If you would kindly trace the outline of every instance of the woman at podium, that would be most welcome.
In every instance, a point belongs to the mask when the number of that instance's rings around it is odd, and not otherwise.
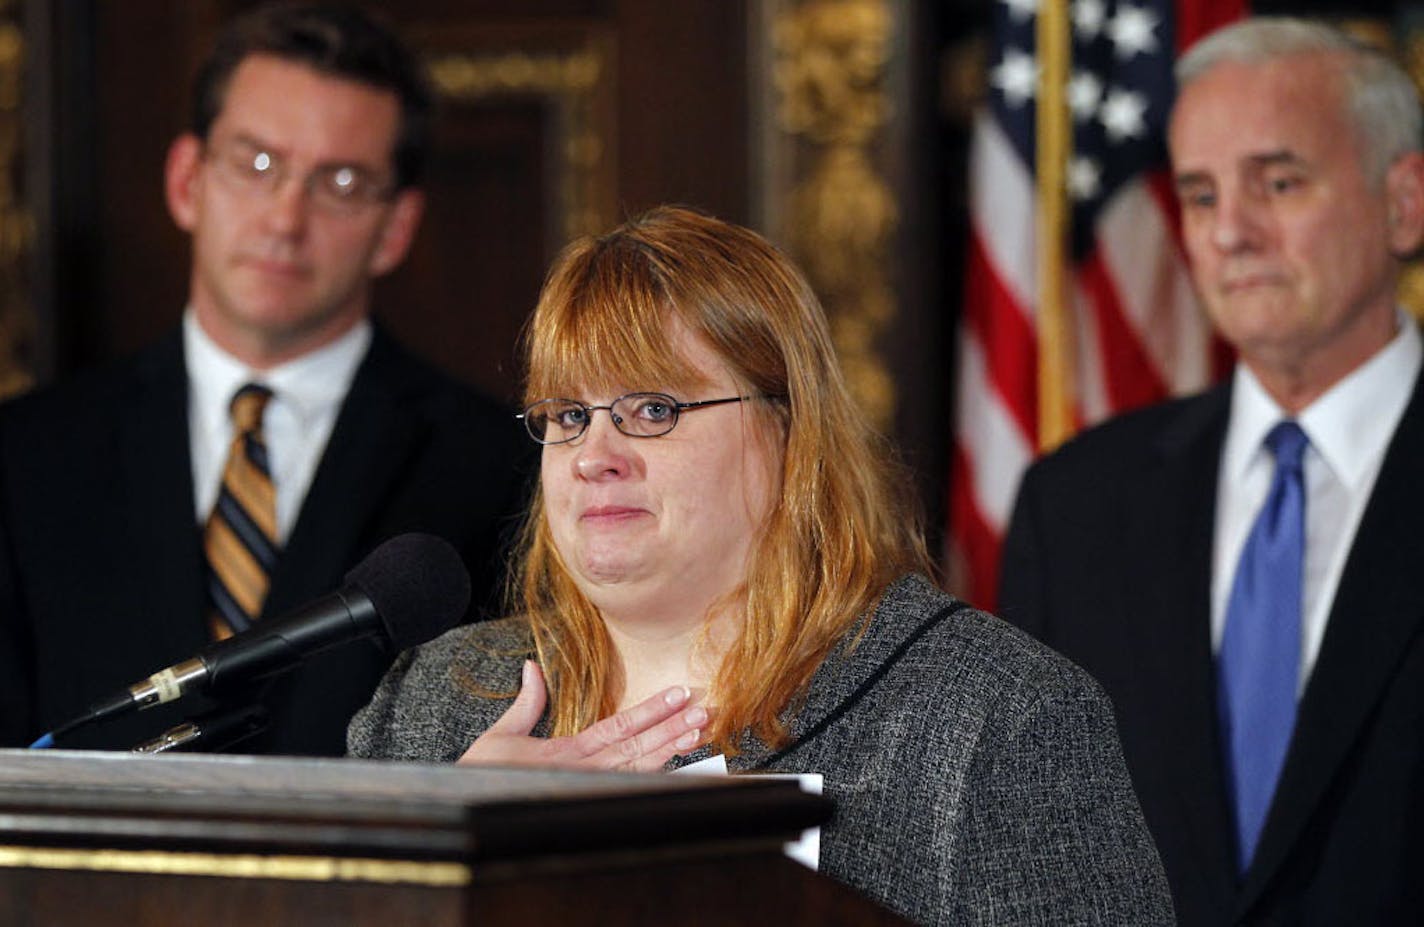
[[[549,274],[528,332],[525,427],[542,449],[541,477],[522,537],[511,585],[511,618],[462,627],[401,656],[347,734],[353,756],[643,770],[674,769],[720,754],[732,772],[820,773],[837,812],[820,837],[819,869],[911,919],[922,923],[1172,923],[1167,885],[1128,779],[1107,699],[1084,671],[993,617],[935,588],[904,474],[855,406],[839,368],[824,315],[805,278],[783,254],[753,232],[683,208],[661,208],[564,250]]]

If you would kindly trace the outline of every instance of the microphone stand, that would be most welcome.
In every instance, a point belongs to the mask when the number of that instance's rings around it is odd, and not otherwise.
[[[259,733],[267,727],[268,713],[262,705],[253,703],[234,708],[225,706],[190,718],[154,738],[135,745],[130,752],[152,754],[174,751],[191,751],[200,748],[208,752],[219,752]]]

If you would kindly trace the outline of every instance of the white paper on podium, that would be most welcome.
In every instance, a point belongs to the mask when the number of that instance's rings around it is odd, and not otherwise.
[[[786,843],[785,848],[786,855],[813,870],[818,870],[819,858],[820,827],[806,829],[799,840]],[[675,770],[674,774],[725,776],[729,775],[725,757],[719,754]],[[823,773],[801,774],[738,774],[748,777],[797,780],[802,790],[808,793],[818,795],[823,794]]]

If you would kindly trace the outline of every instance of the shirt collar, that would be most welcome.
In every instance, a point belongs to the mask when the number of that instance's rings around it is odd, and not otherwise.
[[[283,404],[303,424],[343,399],[372,339],[372,324],[365,319],[331,343],[278,366],[259,371],[248,366],[221,348],[202,328],[190,307],[183,316],[184,347],[191,396],[204,430],[225,425],[232,395],[245,383],[254,382],[264,384],[274,392],[274,401]]]
[[[1354,488],[1370,471],[1372,462],[1379,460],[1403,413],[1424,359],[1424,345],[1417,324],[1401,310],[1396,310],[1399,318],[1398,333],[1386,346],[1311,403],[1295,417],[1316,452],[1342,484]],[[1266,435],[1276,423],[1289,416],[1277,405],[1246,365],[1237,363],[1234,376],[1230,425],[1223,454],[1223,478],[1240,480],[1261,450]]]

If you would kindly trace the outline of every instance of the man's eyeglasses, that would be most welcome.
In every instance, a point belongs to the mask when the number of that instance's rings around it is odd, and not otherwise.
[[[394,188],[389,178],[358,165],[332,164],[315,167],[304,176],[295,178],[308,196],[312,205],[321,211],[337,214],[353,214],[388,198]],[[218,174],[232,189],[245,194],[268,196],[276,193],[292,172],[284,158],[251,141],[234,139],[207,147],[206,156]]]
[[[557,445],[575,440],[587,430],[593,411],[608,411],[615,427],[629,437],[650,438],[668,434],[676,425],[682,412],[723,404],[759,398],[754,396],[739,396],[691,402],[681,402],[666,394],[651,392],[637,392],[618,397],[606,406],[592,406],[571,399],[553,398],[541,400],[532,404],[515,417],[521,419],[533,440],[542,445]]]

